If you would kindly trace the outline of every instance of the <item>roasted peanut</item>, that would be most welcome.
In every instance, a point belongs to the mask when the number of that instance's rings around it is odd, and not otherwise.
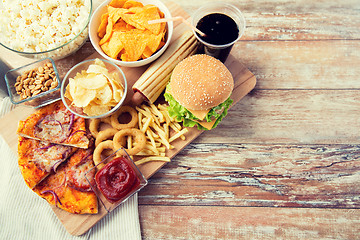
[[[14,86],[18,95],[19,95],[22,100],[28,97],[35,96],[42,92],[48,91],[48,90],[56,88],[58,86],[58,82],[56,76],[53,66],[50,62],[31,70],[29,70],[20,75],[16,78],[16,82]]]

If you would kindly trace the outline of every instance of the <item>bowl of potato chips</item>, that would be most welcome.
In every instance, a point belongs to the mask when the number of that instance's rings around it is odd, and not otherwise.
[[[61,99],[68,110],[77,115],[84,118],[102,118],[108,116],[120,108],[126,98],[127,90],[127,82],[124,74],[120,67],[113,63],[103,59],[90,59],[79,63],[70,69],[65,76],[61,85]]]
[[[102,3],[94,12],[91,18],[89,26],[89,37],[92,44],[96,51],[104,58],[118,65],[128,67],[136,67],[145,65],[150,63],[157,59],[166,49],[170,43],[173,32],[173,22],[165,22],[149,24],[149,20],[156,20],[164,18],[171,18],[171,14],[167,7],[159,0],[130,0],[126,1],[122,0],[107,0]]]

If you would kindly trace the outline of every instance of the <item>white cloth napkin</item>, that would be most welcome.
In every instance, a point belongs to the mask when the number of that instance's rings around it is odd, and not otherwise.
[[[105,239],[109,240],[114,239],[118,240],[121,239],[132,240],[141,239],[140,227],[138,209],[137,195],[135,195],[101,220],[91,229],[86,233],[79,237],[70,235],[63,226],[46,201],[41,198],[27,187],[23,179],[17,164],[17,156],[9,147],[5,141],[6,136],[0,136],[0,233],[0,239],[4,240],[17,239],[42,239],[51,240],[78,239]],[[0,117],[13,109],[13,107],[8,97],[0,99]]]

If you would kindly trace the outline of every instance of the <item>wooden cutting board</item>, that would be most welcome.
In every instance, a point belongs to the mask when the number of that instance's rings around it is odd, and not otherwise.
[[[99,201],[99,213],[95,215],[77,215],[69,213],[53,206],[53,210],[68,232],[73,235],[82,235],[87,231],[106,215],[109,213],[104,208]],[[231,55],[230,55],[225,64],[232,74],[235,82],[234,90],[231,97],[234,101],[233,105],[239,101],[253,89],[256,83],[256,77],[245,66]],[[30,108],[22,107],[18,107],[0,119],[0,133],[16,154],[17,150],[17,144],[18,138],[16,132],[18,125],[18,121],[24,119],[35,111]],[[175,148],[167,152],[166,155],[172,158],[203,132],[198,130],[195,128],[189,128],[185,141],[175,141],[173,144]],[[150,162],[139,166],[140,170],[146,178],[149,178],[167,163],[161,162]],[[145,71],[146,67],[141,67],[139,68],[122,68],[129,83],[129,89],[143,72]],[[181,7],[176,4],[171,2],[166,2],[173,16],[182,16],[189,19],[189,16]],[[179,37],[185,31],[189,30],[185,24],[174,23],[174,34],[172,40],[173,41]],[[102,58],[96,52],[88,58]],[[128,90],[128,99],[131,99],[132,95],[132,91]],[[19,177],[21,177],[20,172],[19,173]]]

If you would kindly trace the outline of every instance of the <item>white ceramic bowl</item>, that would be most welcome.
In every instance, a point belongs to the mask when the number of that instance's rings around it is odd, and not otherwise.
[[[148,64],[152,62],[162,55],[162,54],[166,49],[170,43],[171,38],[173,33],[173,22],[167,22],[167,31],[166,35],[167,39],[165,45],[150,57],[142,60],[134,61],[123,61],[114,59],[106,55],[101,48],[99,44],[100,39],[97,34],[97,31],[101,21],[101,17],[107,10],[107,6],[112,0],[106,0],[95,10],[91,18],[89,25],[89,37],[92,44],[96,51],[104,58],[118,65],[126,67],[137,67],[142,66]],[[135,0],[142,3],[145,5],[152,4],[158,7],[164,14],[164,18],[171,18],[171,14],[169,10],[161,1],[157,0]]]

